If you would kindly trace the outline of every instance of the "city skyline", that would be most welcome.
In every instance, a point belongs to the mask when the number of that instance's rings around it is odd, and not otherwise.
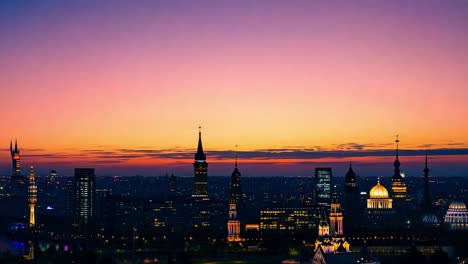
[[[435,175],[465,176],[468,172],[468,126],[464,119],[468,114],[466,89],[468,60],[466,28],[468,10],[465,3],[431,1],[417,2],[397,1],[376,4],[372,1],[336,4],[328,1],[252,3],[248,2],[144,3],[137,5],[104,2],[63,4],[51,1],[35,3],[0,2],[0,33],[4,38],[0,45],[0,88],[1,131],[0,136],[0,174],[7,175],[10,169],[7,147],[10,140],[18,139],[22,155],[23,173],[31,163],[42,175],[53,169],[70,176],[75,166],[95,166],[98,175],[142,175],[155,176],[170,173],[189,176],[198,126],[203,127],[205,149],[211,175],[229,176],[234,164],[234,146],[238,144],[239,166],[244,176],[313,175],[314,167],[332,167],[339,177],[344,175],[351,160],[360,176],[392,176],[395,134],[401,135],[401,170],[411,176],[421,176],[427,149]]]

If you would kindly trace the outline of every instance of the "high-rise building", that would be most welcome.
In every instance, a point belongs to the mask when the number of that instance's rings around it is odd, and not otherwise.
[[[206,161],[206,156],[203,150],[201,136],[201,127],[199,127],[199,136],[197,152],[195,155],[195,162],[193,163],[194,169],[194,194],[191,196],[198,199],[208,199],[208,193],[207,170],[208,164]]]
[[[227,239],[228,242],[237,242],[241,241],[240,232],[240,222],[237,216],[236,202],[235,201],[232,197],[229,206],[229,217],[227,223],[227,228],[228,232]]]
[[[17,185],[24,185],[25,182],[23,177],[21,176],[20,159],[20,152],[17,145],[17,140],[15,140],[15,146],[13,150],[12,141],[10,141],[10,151],[12,162],[12,176],[11,180],[12,184]]]
[[[349,170],[345,176],[344,193],[344,213],[347,219],[344,224],[348,230],[353,230],[359,226],[361,211],[361,206],[359,190],[358,189],[357,178],[355,173],[350,162]]]
[[[234,203],[238,203],[241,195],[241,174],[238,169],[237,162],[237,155],[236,153],[235,162],[235,168],[233,172],[232,173],[230,185],[231,199],[234,199]]]
[[[37,202],[37,187],[35,183],[35,177],[34,168],[31,164],[30,170],[28,188],[28,192],[29,212],[29,227],[34,229],[35,225],[35,209]]]
[[[328,208],[330,206],[331,200],[331,184],[332,172],[331,168],[316,168],[315,171],[315,201],[316,205],[323,206]]]
[[[95,212],[95,195],[96,191],[95,180],[95,173],[93,168],[76,168],[75,171],[74,208],[74,223],[75,229],[78,234],[86,236],[92,232],[92,221],[94,220]]]
[[[437,216],[436,217],[435,211],[432,205],[430,194],[429,185],[429,179],[428,158],[426,153],[425,160],[425,169],[423,170],[424,174],[424,188],[423,197],[421,205],[421,209],[422,215],[421,214],[423,224],[428,225],[436,225],[436,227],[439,223]]]
[[[396,157],[394,163],[394,173],[391,179],[391,183],[392,197],[393,198],[396,205],[398,207],[400,206],[402,202],[406,200],[407,188],[405,181],[401,174],[400,170],[399,153],[398,143],[399,144],[398,134],[395,141],[396,143]]]

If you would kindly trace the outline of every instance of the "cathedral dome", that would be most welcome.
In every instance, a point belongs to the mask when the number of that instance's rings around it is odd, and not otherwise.
[[[370,191],[370,198],[373,199],[388,199],[389,197],[388,191],[387,190],[384,186],[380,185],[380,180],[378,180],[377,185],[374,186]]]
[[[454,201],[450,203],[449,207],[449,211],[458,212],[467,212],[467,208],[465,203],[460,201]]]

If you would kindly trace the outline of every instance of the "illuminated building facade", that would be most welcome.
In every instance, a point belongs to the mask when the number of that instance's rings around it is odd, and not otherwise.
[[[329,208],[331,201],[331,184],[332,172],[331,168],[316,168],[315,171],[315,201],[316,205],[325,207]]]
[[[450,204],[444,219],[445,224],[448,229],[453,231],[458,230],[468,230],[468,211],[465,203],[460,201],[454,201],[450,203]]]
[[[390,198],[388,192],[386,188],[380,184],[380,179],[377,180],[377,185],[371,188],[369,195],[369,199],[367,199],[367,209],[368,227],[370,228],[375,227],[380,228],[389,227],[395,224],[394,218],[395,212],[393,209],[393,199]]]
[[[57,171],[55,170],[51,170],[49,174],[49,181],[51,184],[55,184],[57,175]]]
[[[339,198],[336,192],[334,192],[332,196],[332,200],[330,213],[329,217],[330,221],[330,234],[333,236],[342,236],[343,234],[343,216],[341,206],[339,199]]]
[[[195,162],[193,163],[194,169],[194,193],[191,197],[198,199],[208,199],[207,172],[208,164],[206,161],[206,156],[203,150],[202,144],[201,133],[201,127],[198,128],[200,129],[199,134],[198,147],[195,156]]]
[[[96,190],[94,168],[75,168],[74,205],[74,222],[75,230],[81,235],[87,235],[91,232],[92,222],[94,218],[95,210],[95,200]]]
[[[397,137],[395,141],[396,145],[396,156],[393,166],[394,164],[394,173],[391,179],[391,183],[392,197],[395,202],[399,205],[400,205],[406,200],[407,192],[407,188],[405,180],[402,176],[400,171],[399,152],[399,143],[398,134]]]
[[[17,140],[15,140],[15,144],[14,149],[11,140],[10,142],[10,151],[12,162],[12,175],[11,182],[14,184],[24,185],[25,182],[21,174],[20,156],[20,152],[17,145]]]
[[[31,164],[30,170],[28,188],[28,192],[29,212],[29,227],[34,229],[35,225],[35,209],[37,202],[37,187],[35,183],[35,177],[34,168]]]
[[[276,231],[289,233],[290,232],[303,231],[312,230],[316,228],[316,224],[320,218],[320,209],[317,207],[307,207],[305,208],[284,208],[264,209],[260,211],[260,223],[259,227],[261,231]]]
[[[227,224],[227,228],[228,232],[227,239],[228,242],[237,242],[241,241],[240,232],[240,222],[237,216],[236,202],[235,201],[232,197],[229,206],[229,218]]]

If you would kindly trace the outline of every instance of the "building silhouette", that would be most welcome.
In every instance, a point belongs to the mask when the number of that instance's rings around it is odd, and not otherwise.
[[[11,182],[14,187],[21,186],[25,185],[25,181],[24,179],[21,175],[20,154],[17,143],[17,140],[15,140],[15,145],[13,149],[12,142],[11,140],[10,143],[10,151],[12,162],[12,173]]]
[[[33,167],[31,164],[30,169],[29,179],[28,186],[28,192],[29,212],[29,226],[30,228],[34,228],[36,224],[35,215],[35,209],[37,202],[37,187],[35,181],[34,165]]]
[[[404,201],[406,201],[407,192],[407,188],[405,180],[402,176],[400,171],[399,150],[399,143],[398,134],[395,141],[396,145],[396,156],[393,166],[394,164],[394,173],[391,179],[391,187],[392,197],[396,205],[396,206],[401,207]],[[401,208],[396,208],[399,209]]]
[[[240,202],[239,201],[241,196],[241,174],[238,169],[237,157],[237,153],[235,159],[235,168],[233,172],[232,171],[230,186],[231,199],[234,199],[234,201],[236,204]]]
[[[197,151],[195,155],[195,162],[193,163],[194,169],[194,193],[191,197],[198,199],[208,199],[208,191],[207,172],[208,164],[206,161],[206,156],[203,150],[201,135],[201,127],[199,127],[199,137]]]
[[[344,215],[346,216],[346,220],[344,224],[348,230],[352,229],[350,230],[356,229],[359,225],[360,220],[361,210],[360,196],[358,188],[357,177],[353,170],[351,162],[350,162],[348,171],[345,176],[344,193]]]
[[[319,206],[329,207],[331,202],[331,187],[332,169],[330,168],[316,168],[315,171],[315,204]]]
[[[95,215],[95,195],[96,197],[95,173],[93,168],[75,168],[74,189],[74,224],[75,232],[80,235],[85,236],[89,235],[93,230],[93,222]]]
[[[428,225],[432,226],[440,224],[439,223],[437,216],[436,216],[434,208],[431,201],[429,186],[429,174],[430,170],[428,168],[428,158],[426,153],[425,160],[425,169],[423,170],[424,174],[424,188],[423,197],[421,205],[421,219],[424,225]]]

